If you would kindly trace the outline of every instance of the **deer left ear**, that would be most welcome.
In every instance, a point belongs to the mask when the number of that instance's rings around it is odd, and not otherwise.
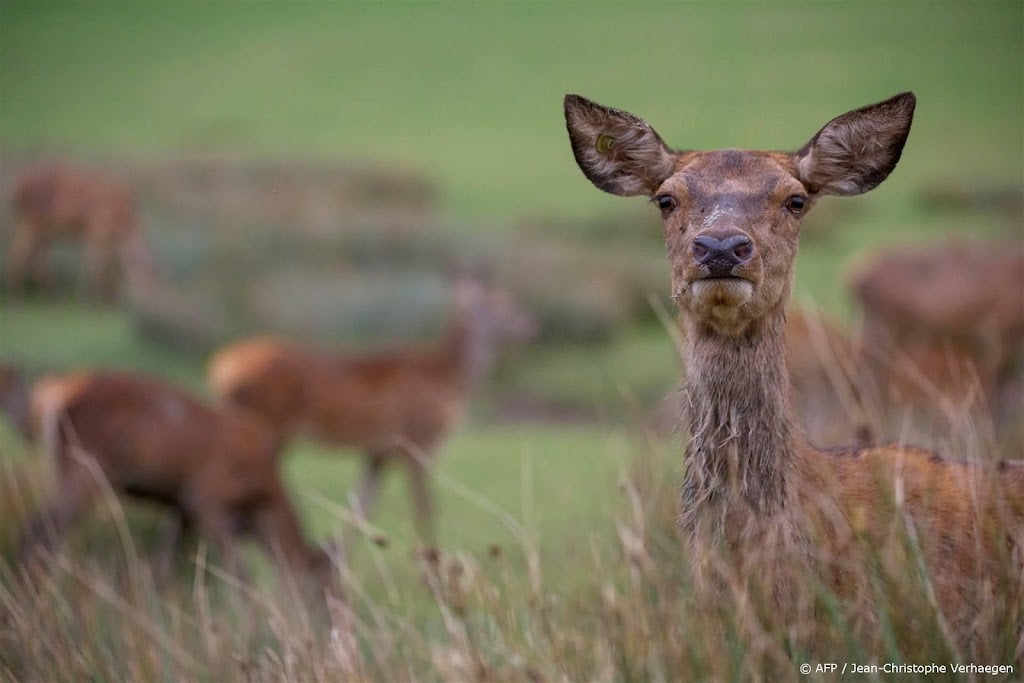
[[[607,192],[621,196],[652,195],[674,171],[675,153],[667,147],[656,131],[643,120],[627,112],[603,106],[580,96],[571,94],[564,97],[564,110],[569,137],[575,158],[581,170],[597,187]]]
[[[911,127],[916,101],[913,93],[905,92],[884,101],[849,112],[830,121],[801,149],[794,154],[800,180],[814,193],[840,195],[855,195],[869,191],[881,183],[895,167],[899,160]]]

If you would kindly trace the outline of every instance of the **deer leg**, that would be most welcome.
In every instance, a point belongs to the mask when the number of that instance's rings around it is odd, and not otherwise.
[[[111,301],[115,295],[117,282],[113,239],[98,230],[94,229],[86,233],[94,236],[87,239],[86,248],[86,277],[90,293],[101,301]]]
[[[253,522],[252,531],[265,550],[281,568],[293,571],[305,569],[309,559],[309,552],[304,540],[296,513],[281,484],[276,484],[265,499],[254,508],[251,513]]]
[[[388,458],[382,453],[371,453],[365,467],[362,479],[358,486],[354,496],[350,496],[353,511],[356,517],[356,527],[368,519],[376,503],[379,493],[381,477]],[[349,529],[343,534],[342,548],[345,557],[349,557],[354,535],[353,530]]]
[[[18,222],[14,232],[7,261],[7,270],[6,275],[8,291],[12,294],[23,292],[26,285],[26,277],[30,274],[35,275],[36,263],[41,257],[42,240],[38,236],[36,227],[32,222],[22,218]]]
[[[96,497],[99,490],[91,473],[84,464],[69,461],[59,472],[59,488],[57,498],[42,512],[34,517],[25,528],[18,544],[17,558],[19,564],[29,563],[42,549],[52,550],[58,545],[63,535],[88,509]]]
[[[425,464],[419,460],[408,460],[410,482],[413,494],[414,508],[414,520],[418,537],[421,543],[430,548],[436,548],[436,537],[432,502],[427,479],[428,473]]]
[[[277,479],[266,498],[253,509],[253,530],[261,544],[272,557],[282,572],[290,575],[305,595],[313,596],[317,593],[307,593],[307,589],[317,589],[322,597],[324,591],[333,595],[341,595],[340,585],[329,552],[325,549],[314,548],[307,545],[295,508],[282,483]]]
[[[200,531],[212,544],[220,554],[228,572],[241,582],[248,583],[248,579],[236,541],[233,520],[227,512],[211,506],[197,510],[196,519]]]
[[[164,521],[153,562],[153,574],[155,583],[159,586],[166,585],[172,571],[175,559],[180,554],[186,537],[192,531],[192,522],[184,511],[175,509],[168,518]]]
[[[381,475],[386,463],[385,457],[381,455],[372,455],[367,463],[362,480],[360,484],[354,507],[354,511],[364,519],[368,519],[376,503],[379,492]]]

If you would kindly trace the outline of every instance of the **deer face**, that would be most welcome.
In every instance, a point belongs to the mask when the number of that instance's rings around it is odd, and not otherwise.
[[[496,343],[509,342],[527,342],[534,338],[539,330],[535,317],[519,305],[508,291],[485,283],[473,277],[460,275],[454,283],[455,302],[460,314],[476,331],[480,337]]]
[[[673,296],[684,310],[722,332],[733,335],[742,331],[750,322],[780,304],[786,291],[797,247],[800,218],[811,202],[806,189],[793,175],[784,157],[733,150],[693,153],[679,158],[680,168],[657,189],[655,199],[662,212],[665,243],[672,265]]]
[[[671,262],[673,295],[685,314],[724,336],[737,336],[787,301],[801,220],[819,196],[826,194],[850,195],[865,192],[878,185],[896,165],[908,134],[916,99],[907,92],[887,101],[847,113],[831,121],[797,152],[790,153],[725,150],[706,152],[672,151],[646,122],[628,113],[605,107],[575,95],[565,97],[565,113],[572,149],[582,171],[598,187],[615,195],[648,195],[661,210],[667,252]]]

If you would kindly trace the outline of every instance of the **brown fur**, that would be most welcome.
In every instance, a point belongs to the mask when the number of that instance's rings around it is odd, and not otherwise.
[[[234,538],[241,533],[253,533],[276,559],[298,573],[314,572],[324,586],[329,582],[330,564],[325,554],[306,545],[296,516],[279,475],[274,436],[259,419],[232,408],[212,409],[182,391],[155,379],[126,373],[103,371],[84,371],[43,378],[34,385],[31,394],[31,434],[42,441],[56,465],[58,492],[48,507],[26,526],[19,548],[19,558],[29,560],[41,546],[54,544],[102,496],[104,478],[114,491],[164,503],[173,509],[178,519],[162,551],[167,562],[181,532],[193,525],[214,542],[235,574],[242,575],[241,561]]]
[[[128,187],[112,179],[104,177],[91,170],[64,165],[50,165],[32,169],[20,176],[13,193],[14,232],[8,258],[7,282],[10,293],[20,292],[30,274],[44,286],[49,286],[48,251],[58,239],[73,239],[83,244],[85,251],[85,268],[89,287],[94,295],[104,299],[111,299],[117,290],[121,268],[134,268],[141,276],[151,276],[155,271],[155,263],[140,230],[134,196]]]
[[[916,100],[906,93],[835,118],[796,153],[730,150],[676,153],[674,168],[666,172],[660,163],[644,170],[646,191],[638,191],[633,166],[662,153],[660,140],[643,131],[649,145],[628,164],[601,152],[596,137],[600,131],[647,124],[574,95],[566,96],[565,113],[573,149],[584,173],[604,189],[619,194],[649,194],[662,207],[664,236],[672,271],[673,291],[682,311],[685,330],[685,419],[689,432],[679,519],[694,566],[704,565],[710,548],[725,547],[735,552],[747,577],[767,577],[779,606],[791,605],[799,597],[794,586],[772,570],[821,554],[832,562],[836,587],[847,589],[834,551],[846,549],[858,538],[867,538],[873,548],[890,546],[906,516],[923,537],[922,548],[941,604],[964,635],[977,594],[983,591],[996,563],[1008,553],[1020,564],[1024,541],[1024,475],[1020,467],[998,470],[947,463],[916,449],[900,446],[865,448],[840,457],[810,447],[793,412],[785,363],[785,306],[789,298],[801,218],[820,195],[862,193],[878,185],[895,167],[908,134]],[[737,263],[726,277],[711,278],[709,269],[694,256],[695,240],[702,235],[722,238],[745,234],[753,243],[752,255]],[[596,152],[602,163],[588,163]]]
[[[424,470],[464,411],[470,389],[490,363],[496,347],[503,339],[532,333],[533,322],[501,291],[489,290],[476,281],[464,279],[456,284],[456,314],[439,345],[433,348],[399,350],[363,356],[349,356],[266,338],[247,339],[219,350],[211,360],[208,374],[213,391],[228,402],[259,413],[285,437],[303,431],[328,443],[361,449],[367,460],[366,474],[357,499],[358,508],[367,515],[375,500],[381,472],[386,462],[401,458],[409,469],[416,509],[417,528],[424,540],[433,540],[432,511]]]

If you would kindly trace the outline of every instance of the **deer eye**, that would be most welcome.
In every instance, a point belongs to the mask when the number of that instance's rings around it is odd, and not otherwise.
[[[804,210],[807,202],[807,198],[800,195],[793,195],[786,200],[785,204],[785,208],[793,214],[798,215]]]
[[[675,209],[677,205],[675,198],[667,194],[662,194],[654,197],[654,201],[662,212],[663,213],[667,213]]]

